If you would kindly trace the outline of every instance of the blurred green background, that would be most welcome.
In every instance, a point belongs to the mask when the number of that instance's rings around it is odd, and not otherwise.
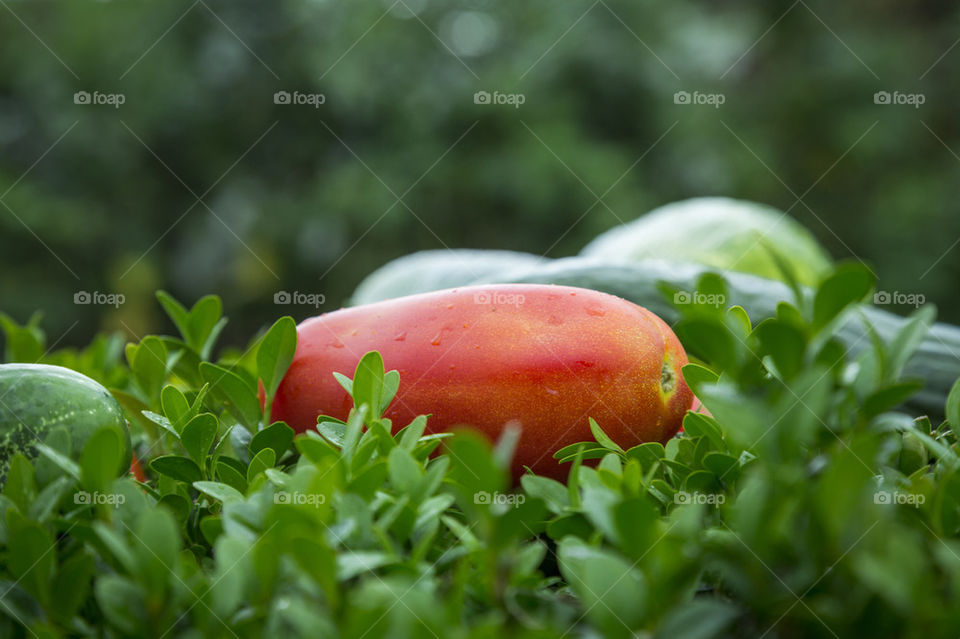
[[[457,247],[517,249],[557,257],[574,254],[596,234],[661,204],[698,195],[725,195],[777,205],[809,227],[836,258],[859,257],[875,266],[883,290],[920,294],[940,306],[940,318],[960,323],[956,283],[960,274],[960,204],[960,123],[957,118],[960,6],[949,2],[688,2],[404,1],[198,2],[5,2],[0,17],[0,306],[20,321],[42,308],[51,343],[85,343],[97,329],[122,329],[134,335],[167,329],[152,291],[163,287],[188,303],[208,291],[222,295],[231,322],[226,339],[243,340],[280,313],[302,318],[339,307],[362,277],[390,259],[419,249]],[[274,305],[279,290],[324,295],[321,307]],[[675,104],[677,91],[723,94],[722,106]],[[875,104],[877,91],[923,94],[923,105]],[[78,291],[124,295],[120,306],[73,303]],[[474,103],[477,91],[522,94],[523,105]],[[281,90],[300,102],[322,93],[323,104],[276,104]]]

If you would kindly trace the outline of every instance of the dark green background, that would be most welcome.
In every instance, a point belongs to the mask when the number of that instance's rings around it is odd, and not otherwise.
[[[312,307],[275,306],[272,297],[280,290],[325,294],[324,310],[336,309],[364,275],[394,257],[416,250],[448,246],[529,250],[557,257],[576,253],[595,234],[660,204],[692,196],[717,194],[757,200],[785,209],[811,229],[836,258],[859,257],[876,267],[882,290],[922,294],[940,306],[942,319],[960,321],[956,282],[960,268],[958,188],[960,142],[957,115],[960,8],[949,2],[621,2],[326,2],[8,2],[0,11],[0,307],[22,321],[35,309],[44,309],[51,340],[83,344],[100,328],[121,328],[136,334],[167,329],[151,293],[160,286],[189,302],[207,291],[221,294],[232,323],[227,335],[239,340],[282,313],[306,318]],[[79,290],[125,294],[121,309],[72,304]],[[673,104],[676,90],[723,93],[721,108]],[[321,108],[273,104],[277,90],[325,94]],[[78,90],[125,94],[121,108],[73,104]],[[921,108],[874,104],[879,90],[924,94]],[[524,94],[522,107],[473,104],[477,90]]]

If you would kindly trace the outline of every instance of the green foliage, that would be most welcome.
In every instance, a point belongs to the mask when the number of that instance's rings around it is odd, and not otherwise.
[[[74,463],[65,432],[52,435],[35,462],[14,456],[0,500],[0,636],[62,637],[92,634],[116,637],[398,636],[517,637],[947,636],[960,622],[956,599],[960,585],[960,381],[947,401],[941,425],[901,409],[917,385],[902,377],[903,365],[933,320],[932,312],[921,308],[893,339],[851,353],[839,347],[833,332],[869,293],[873,278],[859,266],[839,265],[811,298],[782,304],[775,316],[754,324],[741,308],[707,304],[678,304],[676,329],[694,360],[683,374],[711,414],[687,413],[680,436],[624,449],[590,419],[593,441],[568,446],[554,455],[571,466],[567,483],[528,473],[513,487],[508,465],[518,433],[508,430],[494,443],[471,431],[431,433],[427,416],[399,425],[383,417],[401,381],[376,351],[362,356],[355,370],[337,372],[355,404],[346,421],[320,416],[316,429],[297,435],[283,422],[267,423],[255,391],[259,380],[267,403],[293,357],[296,335],[292,322],[282,318],[251,346],[256,357],[230,355],[211,362],[214,313],[178,338],[148,337],[108,358],[101,338],[84,351],[50,357],[90,363],[94,377],[110,379],[128,414],[147,482],[113,478],[119,449],[114,431],[97,431]],[[695,300],[725,294],[722,278],[702,277]],[[182,308],[166,299],[173,318]]]

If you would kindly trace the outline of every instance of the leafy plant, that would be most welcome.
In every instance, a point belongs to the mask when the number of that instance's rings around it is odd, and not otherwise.
[[[624,450],[591,419],[593,439],[555,452],[571,466],[566,484],[529,473],[514,487],[507,466],[519,433],[509,430],[495,443],[473,432],[433,433],[427,415],[399,425],[382,416],[402,381],[374,351],[337,377],[355,403],[346,421],[320,416],[316,429],[295,437],[288,425],[264,419],[297,345],[294,321],[283,317],[245,349],[212,359],[222,320],[219,303],[207,298],[189,311],[164,295],[159,296],[181,337],[148,336],[124,349],[116,337],[98,337],[86,350],[49,352],[41,361],[71,366],[108,384],[126,409],[147,482],[105,474],[120,455],[114,432],[98,431],[74,463],[65,432],[50,437],[36,462],[15,457],[0,498],[0,637],[210,637],[311,636],[376,637],[509,637],[946,636],[960,624],[956,599],[960,590],[960,383],[950,393],[943,424],[900,408],[918,385],[902,376],[903,366],[934,316],[921,308],[889,344],[878,339],[853,357],[833,335],[836,327],[874,284],[866,269],[845,263],[825,278],[813,295],[781,303],[776,316],[755,325],[741,308],[722,304],[683,304],[675,328],[694,360],[683,373],[710,413],[687,413],[682,435]],[[5,319],[8,359],[44,352],[42,331],[36,321],[23,328]],[[727,292],[722,278],[703,276],[694,300],[717,300]]]

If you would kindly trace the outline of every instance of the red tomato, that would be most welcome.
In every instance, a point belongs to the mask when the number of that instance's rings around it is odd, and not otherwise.
[[[427,432],[443,432],[459,425],[470,425],[495,440],[508,422],[518,421],[523,429],[511,469],[516,479],[527,465],[539,474],[562,478],[570,468],[553,460],[553,452],[571,443],[593,440],[587,420],[592,416],[611,438],[625,448],[645,442],[665,442],[676,433],[693,398],[679,370],[688,360],[672,330],[652,312],[620,298],[591,290],[560,286],[519,284],[462,288],[415,295],[337,311],[306,320],[299,326],[296,356],[278,390],[272,408],[272,420],[284,420],[299,433],[314,427],[320,413],[345,419],[353,402],[332,376],[333,371],[351,376],[362,354],[379,350],[388,369],[398,369],[401,381],[397,395],[385,413],[397,430],[420,414],[430,414]]]

